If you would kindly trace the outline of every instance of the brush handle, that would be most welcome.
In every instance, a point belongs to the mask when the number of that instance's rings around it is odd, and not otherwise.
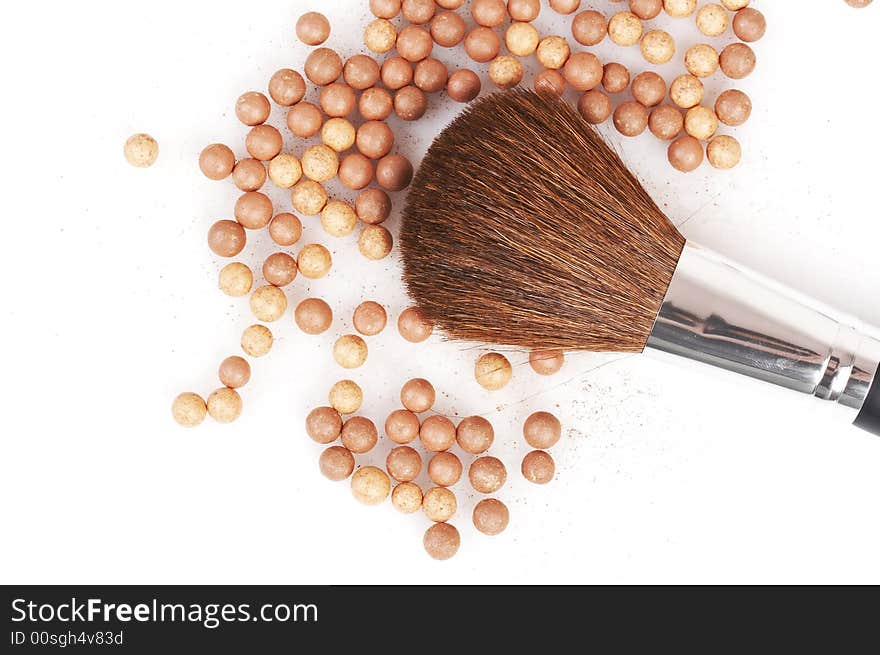
[[[708,364],[832,402],[859,427],[880,435],[880,384],[872,385],[880,360],[880,340],[870,335],[858,321],[849,320],[782,286],[727,260],[713,252],[688,243],[684,249],[646,346],[646,351],[671,354]]]

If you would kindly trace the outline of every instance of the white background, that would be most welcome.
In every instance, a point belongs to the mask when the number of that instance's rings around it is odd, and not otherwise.
[[[499,496],[511,506],[511,527],[495,539],[476,533],[469,522],[473,495],[459,483],[461,551],[448,563],[429,560],[420,544],[428,519],[357,505],[345,483],[330,483],[317,472],[318,447],[303,434],[303,417],[345,373],[332,362],[329,346],[350,327],[350,312],[361,299],[378,299],[396,316],[405,305],[396,256],[378,264],[359,258],[354,236],[331,242],[309,218],[303,243],[319,240],[331,245],[336,267],[327,278],[307,284],[300,276],[290,289],[291,305],[310,294],[328,298],[338,318],[330,334],[304,338],[288,313],[273,329],[278,340],[270,356],[253,362],[253,380],[242,392],[246,411],[236,424],[184,431],[170,420],[170,400],[182,390],[212,391],[220,359],[238,352],[239,334],[250,322],[246,300],[228,299],[215,288],[219,261],[206,249],[205,232],[214,220],[230,217],[236,193],[230,182],[210,183],[197,170],[197,154],[208,142],[226,141],[242,156],[245,129],[233,116],[234,99],[244,90],[263,90],[272,72],[283,66],[300,67],[308,50],[295,41],[293,25],[301,11],[320,8],[333,20],[330,44],[347,56],[359,50],[367,2],[253,1],[8,3],[1,25],[3,139],[2,455],[0,461],[0,581],[7,583],[880,582],[880,440],[827,418],[820,406],[739,383],[702,377],[639,357],[572,354],[559,376],[539,380],[516,352],[514,384],[492,395],[473,382],[474,347],[433,339],[419,346],[404,343],[392,328],[370,342],[370,359],[354,376],[366,390],[363,412],[381,425],[408,377],[427,376],[440,391],[437,410],[449,415],[485,413],[496,426],[498,455],[507,463],[510,481]],[[856,12],[840,0],[801,2],[755,2],[770,22],[755,74],[740,84],[754,99],[754,117],[736,132],[745,149],[743,165],[728,174],[704,168],[687,177],[669,169],[662,144],[648,134],[636,139],[609,136],[686,235],[823,300],[880,325],[877,190],[876,61],[880,6]],[[554,451],[558,479],[543,488],[526,484],[519,473],[522,419],[537,408],[557,411],[567,431]],[[415,160],[456,109],[438,95],[423,122],[399,128],[399,148]],[[124,139],[143,130],[160,141],[160,161],[149,170],[133,169],[121,157]],[[691,21],[655,20],[675,32],[680,52],[662,71],[671,80],[687,47],[700,40]],[[243,260],[256,266],[272,249],[266,238],[251,236]],[[600,53],[642,70],[637,48],[624,52],[605,41]],[[544,34],[562,30],[563,20],[545,8],[537,24]],[[385,439],[361,464],[384,460]],[[726,83],[719,73],[709,82],[711,100]],[[460,61],[447,50],[434,49],[447,64]],[[285,194],[273,194],[279,207],[289,207]],[[287,133],[288,149],[303,148]]]

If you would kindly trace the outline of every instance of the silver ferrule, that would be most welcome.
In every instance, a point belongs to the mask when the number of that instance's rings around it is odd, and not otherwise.
[[[819,305],[782,286],[745,269],[713,252],[689,243],[685,247],[646,346],[646,352],[675,355],[730,371],[829,401],[846,410],[851,421],[864,403],[880,360],[880,341],[866,332],[864,326]]]

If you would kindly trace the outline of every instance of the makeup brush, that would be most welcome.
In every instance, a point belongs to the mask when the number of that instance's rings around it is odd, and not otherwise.
[[[849,410],[858,426],[880,435],[880,392],[872,382],[880,360],[880,341],[865,332],[864,328],[708,250],[686,241],[601,136],[563,99],[519,89],[492,95],[473,103],[436,138],[423,161],[409,193],[400,236],[405,284],[421,311],[450,337],[518,347],[670,354],[729,370],[817,397]]]

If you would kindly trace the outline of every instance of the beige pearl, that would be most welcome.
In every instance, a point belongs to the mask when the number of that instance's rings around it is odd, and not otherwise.
[[[423,499],[423,495],[419,486],[412,482],[403,482],[394,487],[391,496],[391,500],[394,507],[399,511],[406,514],[413,513],[421,509]]]
[[[330,235],[336,237],[343,237],[351,233],[355,228],[357,224],[357,216],[353,207],[345,201],[335,200],[328,203],[321,212],[321,224],[324,230]]]
[[[244,352],[251,357],[261,357],[268,354],[273,344],[273,336],[270,330],[265,326],[256,324],[250,326],[243,331],[240,344]]]
[[[449,489],[442,487],[433,487],[425,492],[422,504],[422,508],[425,514],[429,519],[438,523],[448,521],[457,512],[457,500],[455,494]]]
[[[255,290],[251,297],[250,302],[251,311],[258,320],[265,322],[272,322],[281,318],[287,309],[287,299],[283,291],[277,287],[270,285],[266,285]]]
[[[719,54],[713,47],[707,44],[697,44],[688,49],[685,56],[685,66],[690,73],[696,77],[703,78],[710,76],[718,70],[719,64]]]
[[[311,146],[304,151],[302,157],[301,162],[303,173],[309,178],[317,182],[325,182],[334,178],[338,172],[339,164],[338,156],[334,150],[323,144]]]
[[[224,294],[234,297],[241,297],[250,292],[253,284],[253,274],[250,268],[244,264],[239,262],[233,262],[225,266],[220,270],[219,277],[219,287]]]
[[[335,361],[344,368],[349,369],[357,368],[363,365],[367,359],[368,351],[366,343],[360,336],[350,334],[341,336],[335,343],[333,349],[333,356]]]
[[[550,36],[541,40],[537,48],[536,55],[538,62],[545,68],[555,70],[561,68],[567,61],[571,53],[570,47],[565,39],[560,36]]]
[[[297,263],[300,273],[307,278],[312,279],[318,279],[324,277],[330,270],[332,266],[332,258],[330,252],[323,246],[319,244],[310,244],[303,247],[297,258]]]
[[[664,9],[668,15],[677,18],[686,17],[692,15],[696,10],[697,4],[697,0],[664,0]]]
[[[674,80],[670,88],[669,94],[670,98],[675,104],[684,109],[688,109],[697,105],[702,101],[704,93],[704,87],[699,78],[689,74],[685,74],[678,77]]]
[[[718,126],[718,120],[714,112],[711,108],[701,105],[688,109],[685,118],[685,130],[688,134],[701,141],[707,140],[713,136],[717,130]]]
[[[475,377],[478,383],[487,390],[493,391],[501,389],[508,384],[512,377],[512,368],[510,362],[502,354],[493,352],[482,355],[477,361],[475,365]]]
[[[496,85],[502,88],[509,88],[517,85],[523,79],[523,68],[519,60],[514,57],[507,55],[502,55],[495,58],[489,65],[489,77]]]
[[[140,168],[145,168],[154,164],[157,159],[159,149],[158,144],[154,138],[147,134],[140,133],[133,135],[127,139],[124,145],[124,156],[130,165]]]
[[[194,427],[200,424],[204,419],[207,414],[207,406],[205,401],[197,394],[190,392],[186,392],[177,396],[174,400],[172,406],[172,415],[175,421],[180,425],[184,427]]]
[[[711,140],[707,148],[707,157],[711,165],[715,168],[725,170],[733,168],[740,162],[742,154],[740,143],[734,137],[726,135],[720,135]]]
[[[540,38],[539,32],[531,23],[525,22],[514,22],[508,28],[505,34],[505,42],[509,51],[514,55],[521,57],[527,57],[531,55],[536,51]]]
[[[242,411],[242,401],[240,395],[233,389],[225,387],[216,390],[210,394],[207,400],[207,411],[210,416],[219,423],[230,423],[236,420],[240,415]]]
[[[388,52],[395,46],[397,39],[397,29],[391,22],[385,19],[376,19],[367,25],[364,32],[364,43],[368,49],[377,54],[383,54]]]
[[[700,8],[696,17],[696,24],[701,33],[710,37],[716,37],[721,35],[728,29],[729,19],[726,9],[718,4],[707,4]]]
[[[634,45],[641,39],[643,32],[643,28],[641,20],[634,14],[627,11],[616,13],[610,20],[608,26],[609,37],[615,44],[626,47]]]
[[[294,208],[298,212],[307,216],[318,215],[324,207],[329,199],[326,191],[321,184],[312,180],[303,180],[296,184],[291,191],[291,201]]]
[[[333,150],[338,153],[344,152],[354,145],[356,137],[356,130],[352,123],[347,119],[338,117],[329,119],[323,126],[321,132],[321,137],[324,144]]]
[[[282,153],[270,160],[268,166],[268,177],[274,184],[280,188],[288,189],[295,185],[302,177],[302,168],[300,162],[294,155],[286,153]]]
[[[676,50],[674,39],[669,33],[662,30],[651,30],[645,34],[641,41],[640,47],[643,57],[650,63],[657,65],[665,64],[673,58]]]
[[[721,0],[722,4],[730,11],[737,11],[744,8],[750,4],[750,0]]]
[[[337,382],[331,387],[328,398],[330,406],[337,410],[341,414],[352,414],[360,409],[363,399],[363,394],[359,385],[351,380],[342,380]]]
[[[392,250],[393,244],[393,238],[390,232],[382,225],[365,225],[358,238],[358,247],[361,254],[366,258],[372,260],[381,260],[388,256]]]
[[[351,492],[355,499],[366,505],[378,505],[385,501],[390,492],[390,480],[387,474],[379,468],[371,466],[366,466],[356,470],[351,479]]]

